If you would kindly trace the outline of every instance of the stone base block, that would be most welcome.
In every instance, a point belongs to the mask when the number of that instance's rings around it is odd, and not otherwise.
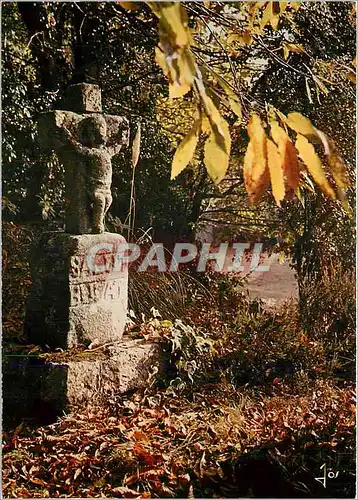
[[[3,355],[3,415],[5,424],[9,425],[14,419],[20,420],[27,417],[34,418],[41,417],[50,417],[48,423],[55,420],[64,411],[69,411],[74,408],[100,404],[107,398],[134,390],[147,387],[152,379],[151,374],[163,372],[164,360],[160,345],[153,343],[145,343],[139,344],[133,341],[125,341],[109,347],[107,352],[86,352],[76,355],[73,360],[63,361],[46,361],[38,355]],[[51,415],[41,415],[41,412],[51,412]],[[68,353],[58,355],[63,357]]]
[[[47,345],[51,348],[70,348],[80,344],[88,345],[93,342],[100,344],[119,341],[122,336],[126,322],[127,304],[128,271],[123,258],[127,243],[121,235],[109,233],[94,235],[73,235],[57,232],[44,233],[34,252],[31,265],[33,283],[30,293],[25,321],[25,333],[30,343],[38,345]]]

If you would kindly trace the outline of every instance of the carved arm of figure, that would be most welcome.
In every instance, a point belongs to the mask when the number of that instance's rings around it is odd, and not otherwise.
[[[118,155],[123,147],[123,144],[119,142],[118,143],[112,144],[107,144],[107,151],[109,155],[112,158],[114,156]]]
[[[91,149],[87,147],[82,145],[81,143],[77,141],[68,129],[64,126],[62,126],[61,129],[62,134],[67,142],[69,142],[76,150],[77,151],[81,153],[88,153]]]
[[[129,124],[127,120],[122,117],[115,120],[108,116],[107,119],[107,127],[109,131],[109,137],[106,146],[108,154],[112,157],[118,155],[123,148],[128,146],[129,138]]]

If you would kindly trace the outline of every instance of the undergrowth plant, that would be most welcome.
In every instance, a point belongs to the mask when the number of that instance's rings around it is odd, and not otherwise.
[[[301,293],[304,299],[301,309],[300,321],[305,332],[311,342],[321,343],[326,361],[330,364],[332,372],[344,377],[348,376],[353,378],[355,370],[356,313],[356,292],[355,271],[351,269],[346,270],[337,264],[324,270],[320,279],[316,280],[306,280]]]

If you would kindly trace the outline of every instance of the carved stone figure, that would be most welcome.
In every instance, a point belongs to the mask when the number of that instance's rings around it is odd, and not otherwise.
[[[106,137],[107,129],[106,122],[101,115],[92,117],[86,118],[79,124],[80,132],[80,142],[75,139],[65,126],[63,128],[69,143],[81,157],[81,159],[85,165],[85,176],[84,180],[86,189],[90,204],[92,204],[92,233],[100,233],[104,232],[104,218],[112,202],[111,189],[112,172],[111,157],[115,154],[115,150],[106,147]]]
[[[123,146],[128,145],[129,129],[128,122],[124,117],[102,114],[100,89],[97,85],[85,84],[79,84],[69,87],[67,94],[61,106],[84,112],[79,114],[69,110],[58,110],[43,114],[39,121],[39,138],[44,148],[54,149],[65,168],[66,232],[73,234],[84,234],[89,233],[96,234],[104,232],[104,218],[112,201],[111,191],[112,169],[111,160],[113,156],[119,153]]]

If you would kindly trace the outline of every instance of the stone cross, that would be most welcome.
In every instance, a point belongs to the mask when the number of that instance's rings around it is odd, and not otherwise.
[[[56,152],[65,169],[65,202],[66,232],[47,232],[43,234],[34,252],[31,265],[32,286],[28,302],[24,328],[28,341],[53,348],[69,348],[81,344],[116,342],[122,338],[126,320],[128,295],[128,268],[120,264],[126,242],[122,235],[104,232],[104,217],[111,203],[112,158],[128,143],[129,129],[128,121],[122,117],[102,114],[100,89],[97,85],[79,84],[69,87],[60,109],[43,114],[39,121],[39,140],[44,147]]]
[[[65,169],[65,222],[66,232],[72,234],[99,234],[104,232],[104,218],[112,201],[111,191],[112,171],[111,159],[120,152],[123,147],[128,145],[129,135],[129,127],[128,120],[123,117],[103,114],[102,110],[100,89],[97,85],[82,83],[70,86],[58,110],[42,114],[39,120],[39,140],[44,149],[55,151]]]
[[[104,232],[104,217],[111,202],[111,159],[128,141],[128,123],[125,118],[102,114],[100,88],[95,85],[81,84],[70,87],[60,109],[42,115],[39,121],[39,138],[44,147],[56,152],[65,168],[66,198],[66,231],[54,231],[44,232],[33,251],[31,264],[32,284],[28,300],[24,328],[28,342],[43,346],[47,350],[69,349],[81,346],[88,349],[70,352],[61,360],[29,357],[18,359],[15,366],[4,363],[6,390],[4,394],[5,405],[16,409],[37,408],[45,403],[47,409],[71,411],[71,406],[99,404],[107,396],[146,386],[151,377],[153,364],[160,369],[158,345],[122,340],[127,318],[128,290],[128,266],[124,256],[129,246],[121,234]],[[96,350],[100,346],[106,349]]]

